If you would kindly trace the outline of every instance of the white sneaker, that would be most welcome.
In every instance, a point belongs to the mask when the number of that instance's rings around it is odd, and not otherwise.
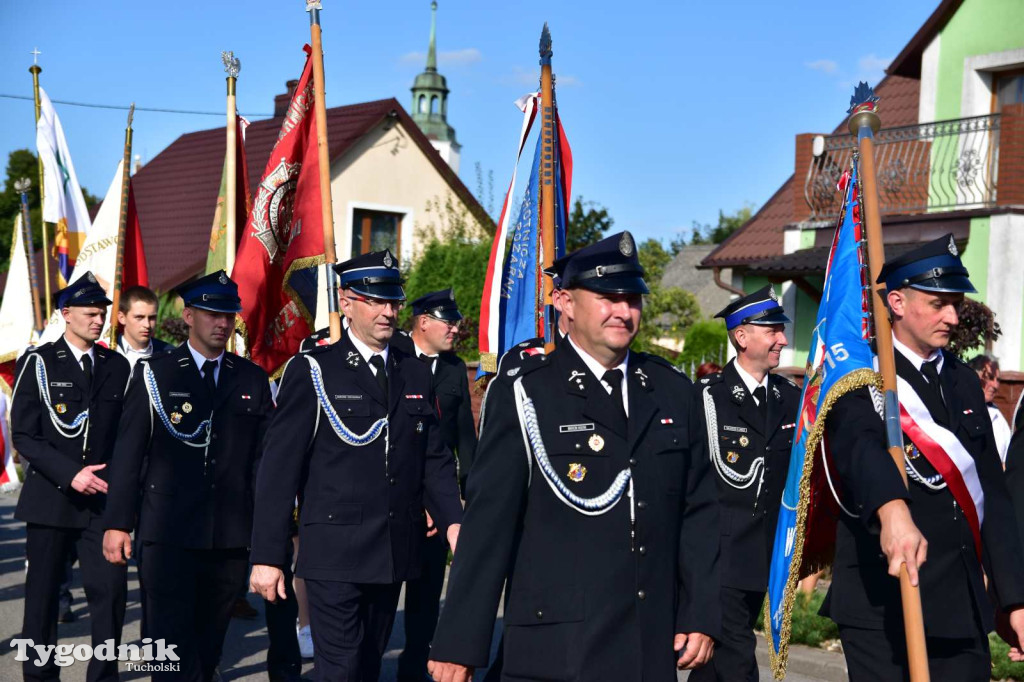
[[[300,653],[301,657],[304,659],[310,659],[314,658],[314,649],[310,626],[308,625],[297,629],[297,635]]]

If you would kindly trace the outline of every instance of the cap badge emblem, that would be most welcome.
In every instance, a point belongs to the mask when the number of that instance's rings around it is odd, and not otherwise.
[[[389,251],[385,251],[383,259],[383,263],[386,268],[391,268],[393,264],[393,260],[391,255]]]
[[[183,415],[177,412],[172,412],[170,416],[170,420],[172,424],[177,425],[182,421]]]
[[[222,271],[219,276],[218,280],[220,284],[225,285],[228,283],[228,279],[226,274]]]
[[[454,292],[451,288],[449,291],[449,298],[452,302],[453,301],[455,300],[454,296]]]
[[[730,451],[727,455],[727,460],[730,464],[734,464],[738,461],[739,457],[738,453]]]
[[[193,407],[190,402],[184,402],[181,407],[182,412],[183,412],[187,414],[191,412],[193,408]]]
[[[634,245],[633,240],[629,232],[625,231],[622,235],[619,241],[618,246],[620,253],[627,258],[633,255],[634,251]]]
[[[520,367],[515,367],[510,369],[506,372],[507,376],[512,377],[516,375],[520,371]]]
[[[769,285],[769,294],[771,299],[776,302],[779,300],[777,294],[774,289],[774,285]]]
[[[948,250],[952,256],[957,257],[959,254],[953,237],[951,234],[948,245]]]
[[[742,435],[738,440],[739,443],[741,447],[747,447],[750,443],[749,439],[746,435]]]
[[[66,404],[62,403],[57,403],[54,407],[55,411],[59,414],[64,414],[67,410]]]
[[[584,479],[588,469],[580,463],[569,463],[568,478],[574,482],[582,482]]]
[[[86,275],[87,280],[92,283],[96,283],[96,279],[92,272],[88,272]]]
[[[595,452],[600,452],[604,448],[605,442],[602,436],[595,434],[588,439],[588,444],[591,449]]]

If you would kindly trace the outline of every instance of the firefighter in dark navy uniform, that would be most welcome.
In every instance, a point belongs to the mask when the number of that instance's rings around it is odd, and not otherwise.
[[[466,365],[453,351],[462,317],[451,288],[425,294],[412,302],[412,327],[409,334],[395,334],[395,345],[412,354],[431,369],[442,440],[455,455],[459,474],[460,489],[464,490],[466,477],[471,467],[477,443]],[[398,660],[398,682],[422,682],[426,677],[426,666],[429,648],[436,626],[448,555],[448,546],[445,539],[437,532],[428,514],[428,536],[423,545],[421,578],[406,582],[404,609],[405,646]]]
[[[711,680],[744,682],[758,679],[754,630],[766,591],[776,524],[786,477],[800,394],[794,383],[769,371],[779,366],[781,350],[787,345],[784,326],[789,320],[771,285],[732,302],[715,316],[725,320],[730,342],[738,355],[720,372],[703,377],[700,382],[710,458],[715,472],[721,511],[721,584],[722,635],[711,663],[690,675],[693,682]]]
[[[586,680],[590,682],[675,681],[678,667],[691,668],[708,662],[719,630],[717,506],[696,389],[666,361],[628,349],[638,329],[646,286],[630,233],[617,234],[564,257],[554,264],[564,288],[558,292],[569,335],[550,355],[535,355],[493,379],[488,396],[488,412],[467,490],[467,510],[459,548],[454,556],[447,597],[432,648],[429,669],[435,680],[465,682],[475,669],[487,666],[498,601],[505,586],[503,679]]]
[[[454,458],[443,442],[435,411],[431,372],[425,363],[389,344],[404,297],[397,260],[388,250],[363,255],[336,266],[342,289],[341,307],[350,324],[339,342],[313,348],[292,358],[283,373],[274,419],[268,432],[257,487],[257,511],[253,535],[251,588],[269,601],[285,597],[284,573],[294,499],[299,496],[299,551],[295,573],[305,581],[309,604],[317,679],[329,682],[370,682],[376,680],[394,620],[402,582],[420,577],[422,545],[427,531],[425,508],[455,550],[462,513]]]
[[[838,624],[851,681],[905,681],[908,673],[898,575],[905,562],[912,583],[919,584],[931,680],[988,681],[992,663],[986,634],[994,629],[993,609],[985,584],[1005,617],[999,624],[999,634],[1014,646],[1024,631],[1024,558],[978,374],[945,349],[953,329],[959,324],[958,306],[966,294],[974,291],[952,235],[946,235],[884,264],[877,282],[884,283],[892,328],[908,489],[887,451],[884,423],[875,411],[884,399],[873,387],[856,389],[838,399],[827,417],[826,430],[842,512],[838,526],[832,584],[821,612]]]
[[[58,588],[64,578],[70,551],[77,549],[91,622],[92,646],[98,646],[110,638],[119,645],[126,603],[126,570],[102,560],[102,515],[107,496],[111,457],[122,416],[124,392],[130,372],[129,362],[114,351],[94,343],[100,338],[110,300],[89,271],[54,296],[66,323],[66,331],[59,340],[28,351],[18,360],[11,415],[13,445],[27,463],[25,482],[14,516],[27,524],[26,543],[27,568],[22,638],[31,638],[36,646],[57,644]],[[34,655],[23,666],[25,680],[59,678],[59,670],[51,656],[46,665],[38,666]],[[117,661],[90,660],[86,680],[118,680]]]
[[[109,500],[105,516],[104,552],[109,562],[122,565],[131,555],[130,531],[141,541],[140,577],[145,636],[177,646],[181,671],[153,673],[155,678],[209,680],[215,675],[233,603],[245,582],[252,523],[254,476],[272,406],[268,377],[257,365],[225,350],[241,306],[236,284],[221,270],[176,288],[184,303],[183,318],[189,328],[189,339],[175,350],[137,361],[127,393],[125,414],[115,450]]]

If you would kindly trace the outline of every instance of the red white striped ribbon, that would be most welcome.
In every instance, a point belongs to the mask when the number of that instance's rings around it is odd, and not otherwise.
[[[943,478],[954,498],[963,511],[973,534],[977,556],[981,560],[981,540],[980,531],[984,518],[984,496],[974,458],[951,431],[936,423],[922,400],[904,378],[898,377],[898,389],[901,427],[929,462]]]

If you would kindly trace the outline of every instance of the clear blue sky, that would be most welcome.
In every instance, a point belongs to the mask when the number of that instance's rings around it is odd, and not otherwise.
[[[511,102],[537,85],[537,41],[544,20],[551,25],[560,110],[575,156],[574,193],[607,206],[619,229],[631,229],[640,237],[670,238],[696,221],[716,222],[718,210],[763,204],[792,171],[795,133],[830,131],[842,118],[857,79],[878,83],[885,65],[901,50],[938,4],[938,0],[864,0],[857,22],[849,5],[816,1],[616,2],[601,0],[491,2],[440,0],[438,38],[441,70],[450,86],[449,118],[463,147],[461,179],[476,192],[475,162],[494,172],[496,205],[507,187],[521,118]],[[3,0],[0,4],[0,94],[31,95],[31,49],[40,49],[41,81],[51,99],[223,112],[225,99],[220,50],[233,49],[243,64],[238,86],[240,112],[266,115],[288,79],[299,76],[309,30],[303,0],[254,0],[244,3],[185,0],[165,2]],[[423,67],[430,20],[429,0],[399,0],[391,3],[324,0],[323,20],[328,107],[394,96],[408,109],[412,79]],[[105,192],[122,152],[125,112],[56,105],[81,183],[96,195]],[[219,117],[140,112],[135,116],[135,151],[150,160],[182,133],[224,125]],[[33,109],[30,102],[0,98],[0,155],[34,145]]]

